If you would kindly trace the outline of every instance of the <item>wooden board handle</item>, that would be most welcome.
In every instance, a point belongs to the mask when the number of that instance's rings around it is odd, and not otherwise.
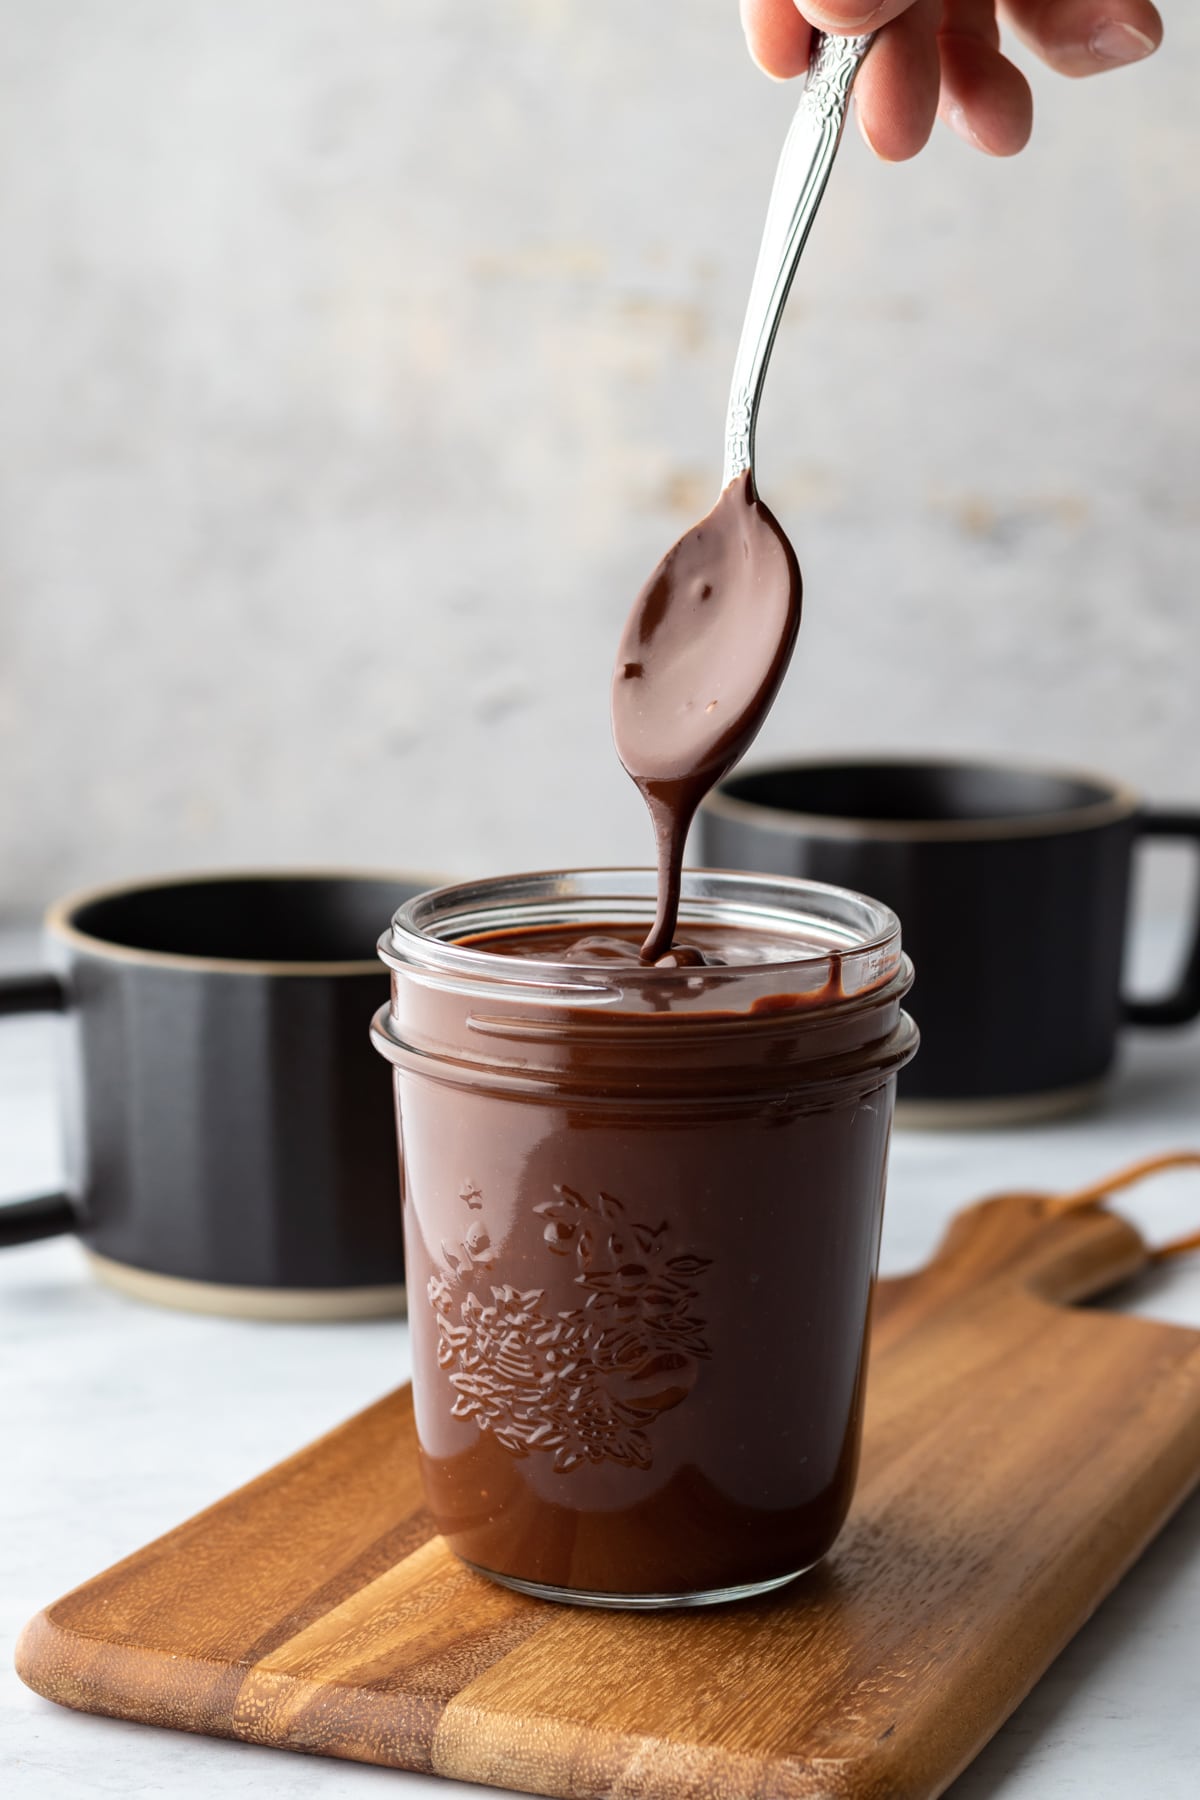
[[[1200,1164],[1200,1152],[1186,1150],[1152,1157],[1123,1169],[1086,1188],[1064,1195],[1010,1193],[979,1202],[954,1218],[932,1262],[911,1276],[886,1282],[878,1292],[874,1328],[875,1343],[890,1342],[938,1312],[1014,1289],[1050,1304],[1069,1305],[1101,1295],[1143,1271],[1149,1264],[1200,1246],[1200,1236],[1194,1233],[1152,1251],[1135,1226],[1103,1205],[1107,1198],[1156,1174]]]
[[[939,1314],[1012,1296],[1014,1291],[1051,1304],[1067,1305],[1102,1294],[1146,1269],[1152,1256],[1140,1234],[1128,1221],[1099,1207],[1056,1213],[1054,1197],[1043,1194],[1007,1194],[980,1202],[956,1216],[929,1265],[907,1277],[888,1280],[877,1289],[871,1332],[875,1354]]]

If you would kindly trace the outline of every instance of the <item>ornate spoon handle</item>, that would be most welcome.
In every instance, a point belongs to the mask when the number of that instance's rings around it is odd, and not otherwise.
[[[826,185],[844,125],[852,82],[873,40],[873,35],[837,36],[816,33],[804,90],[776,171],[735,363],[727,416],[723,487],[753,465],[757,414],[769,358],[792,280]]]

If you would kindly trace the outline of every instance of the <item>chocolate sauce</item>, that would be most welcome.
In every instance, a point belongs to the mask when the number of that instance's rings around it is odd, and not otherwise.
[[[593,966],[630,969],[646,967],[639,948],[645,934],[638,925],[604,922],[582,933],[578,926],[557,924],[515,927],[469,935],[456,940],[462,946],[504,956],[575,966]],[[738,967],[795,963],[801,957],[830,956],[829,946],[806,940],[797,933],[771,932],[756,928],[704,922],[688,926],[688,942],[676,945],[654,965],[660,968]]]
[[[387,1053],[398,1066],[415,1407],[426,1495],[437,1526],[457,1553],[489,1574],[558,1591],[626,1596],[713,1593],[784,1579],[819,1559],[833,1541],[849,1506],[858,1455],[868,1313],[877,1251],[894,1075],[916,1038],[899,1008],[909,977],[883,971],[878,989],[859,995],[796,993],[803,961],[826,948],[796,933],[690,921],[686,930],[707,968],[647,970],[637,956],[640,926],[600,920],[480,932],[455,941],[496,963],[495,989],[396,980]],[[572,962],[670,992],[746,981],[778,1009],[638,1012],[578,1003],[539,1003],[520,965]]]
[[[702,921],[688,925],[689,941],[676,944],[649,966],[641,954],[644,929],[636,924],[602,923],[582,934],[577,927],[554,924],[503,928],[455,939],[462,947],[500,956],[564,967],[585,967],[611,972],[618,980],[622,972],[636,971],[645,979],[638,984],[639,1010],[681,1013],[681,1003],[703,998],[704,1006],[687,1006],[687,1016],[693,1019],[708,1011],[713,1017],[723,1012],[721,971],[759,971],[770,980],[767,988],[724,1016],[744,1019],[801,1007],[814,1009],[845,999],[841,953],[823,942],[805,940],[799,933],[788,934]],[[797,959],[804,959],[804,979],[800,979]],[[686,973],[685,982],[675,980],[677,970]],[[788,979],[788,967],[798,972]],[[814,979],[816,967],[824,978]],[[651,979],[661,971],[662,981]]]
[[[654,830],[659,887],[657,916],[640,954],[652,963],[671,952],[678,908],[682,862],[688,830],[700,801],[743,755],[763,723],[790,660],[800,619],[801,577],[795,553],[778,522],[756,496],[749,470],[728,485],[711,513],[676,543],[639,595],[623,631],[611,688],[613,734],[619,757],[644,796]]]

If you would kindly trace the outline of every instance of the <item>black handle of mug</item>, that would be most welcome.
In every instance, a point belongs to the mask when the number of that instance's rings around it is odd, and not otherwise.
[[[49,1193],[12,1202],[0,1203],[0,1247],[24,1243],[65,1233],[74,1229],[78,1222],[77,1208],[67,1194]],[[0,1015],[9,1015],[64,1011],[67,1004],[67,989],[54,973],[43,971],[0,976]]]
[[[1123,999],[1123,1016],[1127,1022],[1146,1026],[1179,1025],[1189,1022],[1200,1016],[1200,888],[1198,886],[1192,932],[1179,982],[1174,991],[1158,999]],[[1190,840],[1200,852],[1200,812],[1178,810],[1148,811],[1138,819],[1139,837]]]

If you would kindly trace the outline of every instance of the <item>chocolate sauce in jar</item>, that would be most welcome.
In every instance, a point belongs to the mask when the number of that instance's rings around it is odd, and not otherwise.
[[[582,933],[577,926],[558,924],[518,927],[465,936],[457,941],[464,947],[483,950],[491,954],[576,966],[622,969],[644,969],[646,965],[640,949],[645,933],[634,924],[603,922]],[[707,923],[689,926],[686,941],[672,945],[673,962],[655,964],[672,968],[741,967],[794,963],[799,949],[796,934]],[[816,954],[829,955],[828,946],[808,946]]]
[[[877,1250],[895,1070],[912,1054],[914,1035],[899,1007],[910,976],[896,952],[857,993],[843,988],[840,957],[780,926],[685,920],[682,936],[704,963],[648,969],[637,956],[644,926],[591,916],[463,933],[464,970],[452,979],[410,981],[398,960],[392,1012],[376,1037],[397,1068],[416,1415],[426,1493],[437,1526],[458,1554],[489,1574],[539,1592],[647,1605],[656,1597],[715,1597],[786,1581],[829,1549],[849,1506],[858,1452],[867,1324]]]

